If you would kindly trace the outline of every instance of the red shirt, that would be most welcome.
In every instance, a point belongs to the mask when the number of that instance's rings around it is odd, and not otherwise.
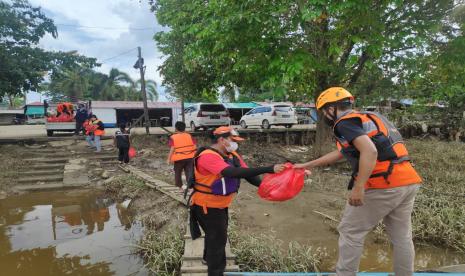
[[[198,158],[196,162],[199,173],[203,175],[212,174],[219,174],[226,168],[230,166],[229,164],[224,161],[221,157],[215,154],[209,153],[207,153],[202,155]],[[248,167],[241,157],[239,159],[241,166],[241,167],[246,168]]]

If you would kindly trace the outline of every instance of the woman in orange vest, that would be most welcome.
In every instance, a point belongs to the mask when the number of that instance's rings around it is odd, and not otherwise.
[[[95,148],[97,153],[101,152],[101,138],[105,133],[104,129],[104,125],[102,121],[98,119],[96,115],[92,115],[90,125],[94,126],[93,135]]]
[[[309,169],[332,164],[344,157],[348,160],[352,167],[352,177],[348,187],[350,191],[348,199],[339,228],[339,256],[336,268],[337,275],[350,276],[356,275],[363,250],[364,237],[382,220],[386,226],[386,230],[393,246],[395,275],[413,275],[414,251],[412,236],[411,215],[416,194],[422,181],[410,162],[407,150],[398,131],[388,120],[378,113],[370,112],[359,112],[352,110],[353,96],[346,89],[339,87],[333,87],[322,92],[317,101],[317,109],[323,111],[325,123],[332,126],[338,149],[315,160],[302,164],[295,165],[296,168],[305,168]]]
[[[226,257],[225,248],[227,240],[228,214],[228,208],[239,188],[240,179],[244,178],[250,183],[255,186],[259,186],[261,181],[258,175],[265,173],[276,173],[285,169],[283,164],[266,167],[254,168],[248,168],[245,163],[237,152],[238,146],[236,141],[240,141],[244,140],[238,134],[236,130],[230,127],[219,127],[212,133],[213,145],[206,148],[200,148],[196,153],[194,159],[194,178],[190,185],[194,190],[190,202],[190,225],[192,238],[195,239],[200,236],[200,231],[199,224],[205,233],[204,260],[208,267],[208,276],[215,276],[222,275],[226,266]]]
[[[167,164],[174,164],[175,181],[175,185],[182,190],[184,190],[188,187],[182,183],[182,172],[184,171],[187,182],[192,177],[193,171],[193,158],[197,149],[196,142],[190,134],[185,131],[186,126],[184,122],[179,121],[175,123],[175,127],[176,133],[172,135],[169,140],[170,151],[168,155]]]

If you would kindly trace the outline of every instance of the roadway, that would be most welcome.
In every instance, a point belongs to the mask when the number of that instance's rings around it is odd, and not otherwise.
[[[54,133],[53,137],[47,137],[46,132],[45,125],[8,125],[6,126],[0,126],[0,140],[7,141],[36,139],[41,140],[49,140],[62,139],[66,137],[72,138],[74,134],[64,132],[60,133],[61,132]],[[269,130],[262,130],[260,127],[256,128],[241,129],[240,126],[234,126],[241,132],[252,132],[250,133],[267,131],[274,132],[274,131],[279,132],[289,130],[289,131],[296,130],[305,130],[314,129],[315,125],[297,125],[290,129],[286,129],[283,127],[273,127]],[[161,127],[153,127],[149,129],[151,134],[167,134]],[[130,133],[137,134],[145,134],[145,128],[133,128]],[[105,136],[110,137],[114,134],[117,129],[115,128],[107,128]],[[174,127],[167,127],[168,131],[174,132]]]

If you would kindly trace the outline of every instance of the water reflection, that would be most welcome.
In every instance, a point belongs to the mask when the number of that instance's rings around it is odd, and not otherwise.
[[[70,191],[66,192],[50,192],[32,193],[20,196],[10,197],[0,201],[0,266],[3,272],[8,270],[8,275],[105,275],[138,273],[145,274],[141,261],[137,256],[131,255],[130,244],[134,244],[140,236],[142,229],[142,225],[133,219],[130,213],[119,205],[93,192],[87,191]]]

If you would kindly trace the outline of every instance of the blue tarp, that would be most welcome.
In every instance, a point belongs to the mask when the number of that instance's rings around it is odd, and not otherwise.
[[[327,272],[315,273],[278,273],[256,272],[225,272],[224,275],[227,276],[284,276],[336,276],[336,273],[332,272],[331,273]],[[414,273],[413,276],[464,276],[465,273]],[[389,276],[394,275],[393,273],[383,272],[369,273],[365,272],[361,272],[356,275],[365,276]]]

